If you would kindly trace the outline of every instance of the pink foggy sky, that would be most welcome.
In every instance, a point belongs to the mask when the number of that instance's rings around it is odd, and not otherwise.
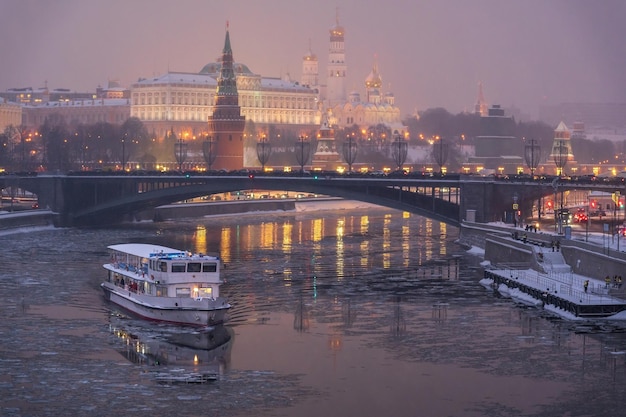
[[[118,80],[127,87],[138,79],[162,74],[168,71],[196,72],[219,56],[223,45],[226,21],[230,21],[230,33],[235,61],[246,64],[254,73],[278,78],[288,72],[293,80],[300,80],[302,57],[310,46],[319,59],[321,76],[326,68],[329,43],[328,31],[335,23],[336,9],[346,32],[346,57],[348,68],[348,91],[357,90],[363,95],[363,85],[376,55],[385,91],[392,91],[404,115],[432,107],[443,107],[454,113],[472,109],[477,97],[477,84],[481,80],[488,103],[517,107],[534,116],[542,103],[550,104],[570,101],[626,103],[626,24],[626,3],[622,0],[602,0],[595,2],[583,0],[394,0],[365,2],[361,0],[230,0],[54,0],[0,0],[0,91],[15,87],[42,87],[47,80],[49,88],[68,88],[75,91],[91,91],[110,80]]]

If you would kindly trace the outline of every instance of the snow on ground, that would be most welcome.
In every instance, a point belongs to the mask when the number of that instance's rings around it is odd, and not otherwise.
[[[314,201],[310,200],[304,201],[296,201],[295,208],[295,212],[304,212],[324,210],[346,210],[372,208],[380,208],[380,206],[364,202],[349,200],[338,199],[336,200],[330,200]]]
[[[472,246],[468,251],[467,249],[467,253],[473,255],[480,256],[484,257],[485,253],[485,250],[481,248],[476,246]]]

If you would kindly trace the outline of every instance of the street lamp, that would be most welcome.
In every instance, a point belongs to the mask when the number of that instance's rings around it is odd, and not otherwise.
[[[310,149],[311,145],[306,136],[300,135],[296,143],[295,148],[296,159],[298,164],[300,165],[300,172],[304,174],[304,166],[308,161],[310,153]]]
[[[215,160],[217,155],[216,150],[217,144],[212,139],[212,137],[207,135],[205,140],[202,145],[203,155],[205,161],[207,165],[207,170],[211,172],[211,167]]]
[[[122,147],[121,165],[122,171],[125,171],[126,159],[125,143],[126,135],[121,139]]]
[[[534,177],[534,173],[539,163],[541,156],[541,149],[536,140],[531,138],[525,146],[525,160],[527,165],[531,172],[531,176]]]
[[[348,172],[351,173],[352,171],[352,166],[356,159],[357,155],[357,144],[352,135],[347,135],[346,140],[343,144],[343,156],[345,161],[348,165]]]
[[[263,134],[259,139],[256,145],[256,150],[258,159],[262,166],[262,172],[264,172],[266,163],[267,163],[272,152],[271,144],[269,143],[269,139]]]
[[[397,166],[397,170],[400,171],[403,165],[406,160],[408,152],[408,144],[403,138],[401,134],[396,130],[394,132],[394,141],[392,144],[392,155],[395,162]]]
[[[185,161],[187,157],[187,147],[188,145],[184,142],[182,138],[179,138],[175,144],[175,157],[177,162],[179,166],[179,171],[183,172],[182,171],[182,165]]]
[[[433,151],[434,157],[436,162],[439,166],[440,173],[443,173],[443,167],[447,161],[448,155],[448,144],[443,142],[445,141],[441,137],[438,141],[433,144],[434,148]]]
[[[563,174],[564,167],[567,163],[568,151],[562,140],[559,140],[557,147],[557,152],[553,154],[553,159],[555,164],[557,168],[557,173],[555,193],[555,199],[556,201],[558,187],[560,178]],[[563,210],[564,200],[564,191],[561,187],[560,196],[560,207],[557,218],[558,224],[558,233],[561,234],[562,232],[562,226],[564,214]]]

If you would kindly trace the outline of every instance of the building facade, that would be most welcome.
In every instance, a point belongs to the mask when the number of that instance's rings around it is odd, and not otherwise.
[[[22,122],[25,127],[29,129],[38,129],[50,115],[59,115],[69,126],[80,124],[87,125],[103,122],[118,125],[123,124],[130,116],[130,99],[102,99],[82,99],[67,101],[51,101],[45,103],[24,105],[22,113]]]
[[[504,109],[497,105],[493,105],[488,111],[486,116],[481,117],[480,122],[480,135],[475,137],[475,155],[469,158],[469,164],[473,165],[482,169],[507,174],[516,173],[523,169],[524,161],[522,157],[523,153],[523,147],[521,142],[515,135],[515,122],[513,118],[505,115]]]
[[[4,132],[7,127],[12,126],[16,127],[21,126],[22,122],[22,108],[19,104],[7,102],[2,98],[0,98],[0,133]]]

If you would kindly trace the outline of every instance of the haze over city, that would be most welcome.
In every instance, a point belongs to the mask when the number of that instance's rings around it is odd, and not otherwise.
[[[313,2],[286,0],[240,0],[236,1],[194,0],[165,1],[157,0],[60,0],[52,2],[40,0],[1,0],[0,8],[0,89],[31,87],[67,88],[73,91],[92,91],[114,79],[126,88],[139,79],[172,72],[199,72],[204,65],[217,59],[223,46],[225,26],[228,20],[235,61],[245,64],[255,73],[271,77],[289,76],[294,80],[300,80],[303,57],[310,49],[319,59],[320,79],[324,76],[328,58],[329,30],[337,20],[346,30],[346,57],[348,69],[348,90],[361,91],[376,58],[383,81],[383,90],[393,92],[403,115],[433,107],[443,107],[454,113],[472,109],[477,97],[477,84],[482,81],[487,103],[518,107],[533,118],[541,105],[565,102],[626,103],[626,77],[622,74],[626,64],[626,28],[622,22],[626,14],[626,2],[615,0],[593,2],[582,0],[538,0],[518,1],[474,0],[364,2],[359,0],[320,0]]]

